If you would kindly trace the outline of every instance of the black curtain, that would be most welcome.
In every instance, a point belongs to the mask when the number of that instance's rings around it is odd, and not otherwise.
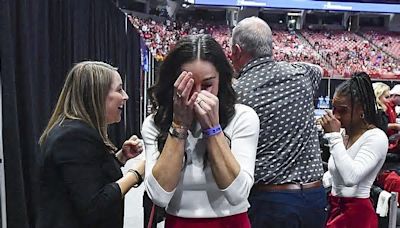
[[[127,63],[126,76],[125,81],[127,86],[126,88],[129,93],[129,99],[127,102],[127,116],[124,118],[127,120],[126,129],[127,134],[135,134],[139,136],[141,135],[140,131],[141,127],[140,116],[140,106],[143,101],[141,99],[141,89],[142,85],[141,80],[141,66],[140,43],[140,35],[136,29],[132,26],[128,19],[127,26]]]
[[[126,25],[125,15],[109,0],[0,0],[0,71],[2,87],[2,92],[4,159],[6,184],[7,221],[8,227],[34,227],[37,202],[37,175],[35,167],[36,155],[40,151],[37,142],[47,122],[61,90],[66,73],[75,63],[85,60],[97,60],[106,62],[119,68],[119,72],[127,84],[127,91],[130,97],[127,107],[126,121],[116,124],[110,128],[110,136],[116,145],[120,146],[124,139],[139,131],[139,107],[140,99],[139,92],[140,64],[139,35],[130,25]]]

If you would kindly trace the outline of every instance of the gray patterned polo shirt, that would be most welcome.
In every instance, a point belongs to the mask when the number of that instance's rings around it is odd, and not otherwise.
[[[314,116],[314,108],[313,103],[314,95],[318,89],[322,75],[319,68],[305,63],[274,62],[271,57],[263,57],[252,60],[240,71],[238,80],[235,84],[235,89],[238,94],[239,102],[252,107],[257,113],[260,119],[260,133],[255,170],[255,183],[275,184],[292,183],[307,183],[321,179],[323,174],[322,162]]]

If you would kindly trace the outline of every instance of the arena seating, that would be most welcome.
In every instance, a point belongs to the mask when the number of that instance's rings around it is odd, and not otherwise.
[[[364,31],[360,34],[363,36],[374,44],[381,48],[388,53],[389,53],[395,57],[395,58],[400,59],[400,33],[385,31],[379,28],[371,28],[369,29],[364,29]]]
[[[379,31],[377,32],[367,31],[359,35],[352,32],[340,30],[319,31],[305,30],[293,32],[289,32],[281,25],[276,25],[272,24],[274,47],[273,53],[275,60],[292,62],[297,61],[301,61],[308,62],[320,65],[325,70],[325,76],[336,77],[349,77],[353,71],[364,71],[370,74],[371,78],[390,79],[400,79],[400,35],[392,32]],[[207,22],[203,20],[195,21],[187,21],[183,22],[166,20],[161,22],[158,22],[152,19],[144,19],[134,16],[129,17],[131,22],[140,32],[151,52],[157,60],[163,60],[172,45],[183,36],[189,34],[207,33],[212,35],[222,46],[227,56],[231,54],[229,42],[231,30],[222,22]]]
[[[354,33],[346,31],[324,31],[320,32],[307,30],[301,32],[305,38],[308,39],[315,49],[322,55],[327,58],[335,69],[334,75],[341,75],[345,77],[350,76],[352,72],[359,71],[364,71],[368,73],[373,77],[378,78],[395,78],[400,75],[398,67],[398,61],[373,45],[369,41]]]

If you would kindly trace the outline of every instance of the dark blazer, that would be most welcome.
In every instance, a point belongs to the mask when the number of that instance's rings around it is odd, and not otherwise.
[[[122,177],[120,167],[114,155],[106,151],[106,147],[97,131],[82,121],[76,120],[66,120],[60,125],[55,127],[49,134],[41,149],[40,160],[40,201],[37,228],[123,228],[123,198],[119,186],[114,182]]]

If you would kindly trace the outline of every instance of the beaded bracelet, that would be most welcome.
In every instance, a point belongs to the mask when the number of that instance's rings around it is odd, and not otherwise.
[[[143,178],[142,177],[138,171],[133,169],[129,169],[128,172],[130,172],[136,175],[138,180],[138,182],[132,186],[135,188],[136,188],[143,182]]]
[[[217,126],[207,129],[203,130],[203,134],[204,134],[209,137],[212,136],[216,135],[221,132],[222,132],[222,129],[220,125],[218,124]]]

